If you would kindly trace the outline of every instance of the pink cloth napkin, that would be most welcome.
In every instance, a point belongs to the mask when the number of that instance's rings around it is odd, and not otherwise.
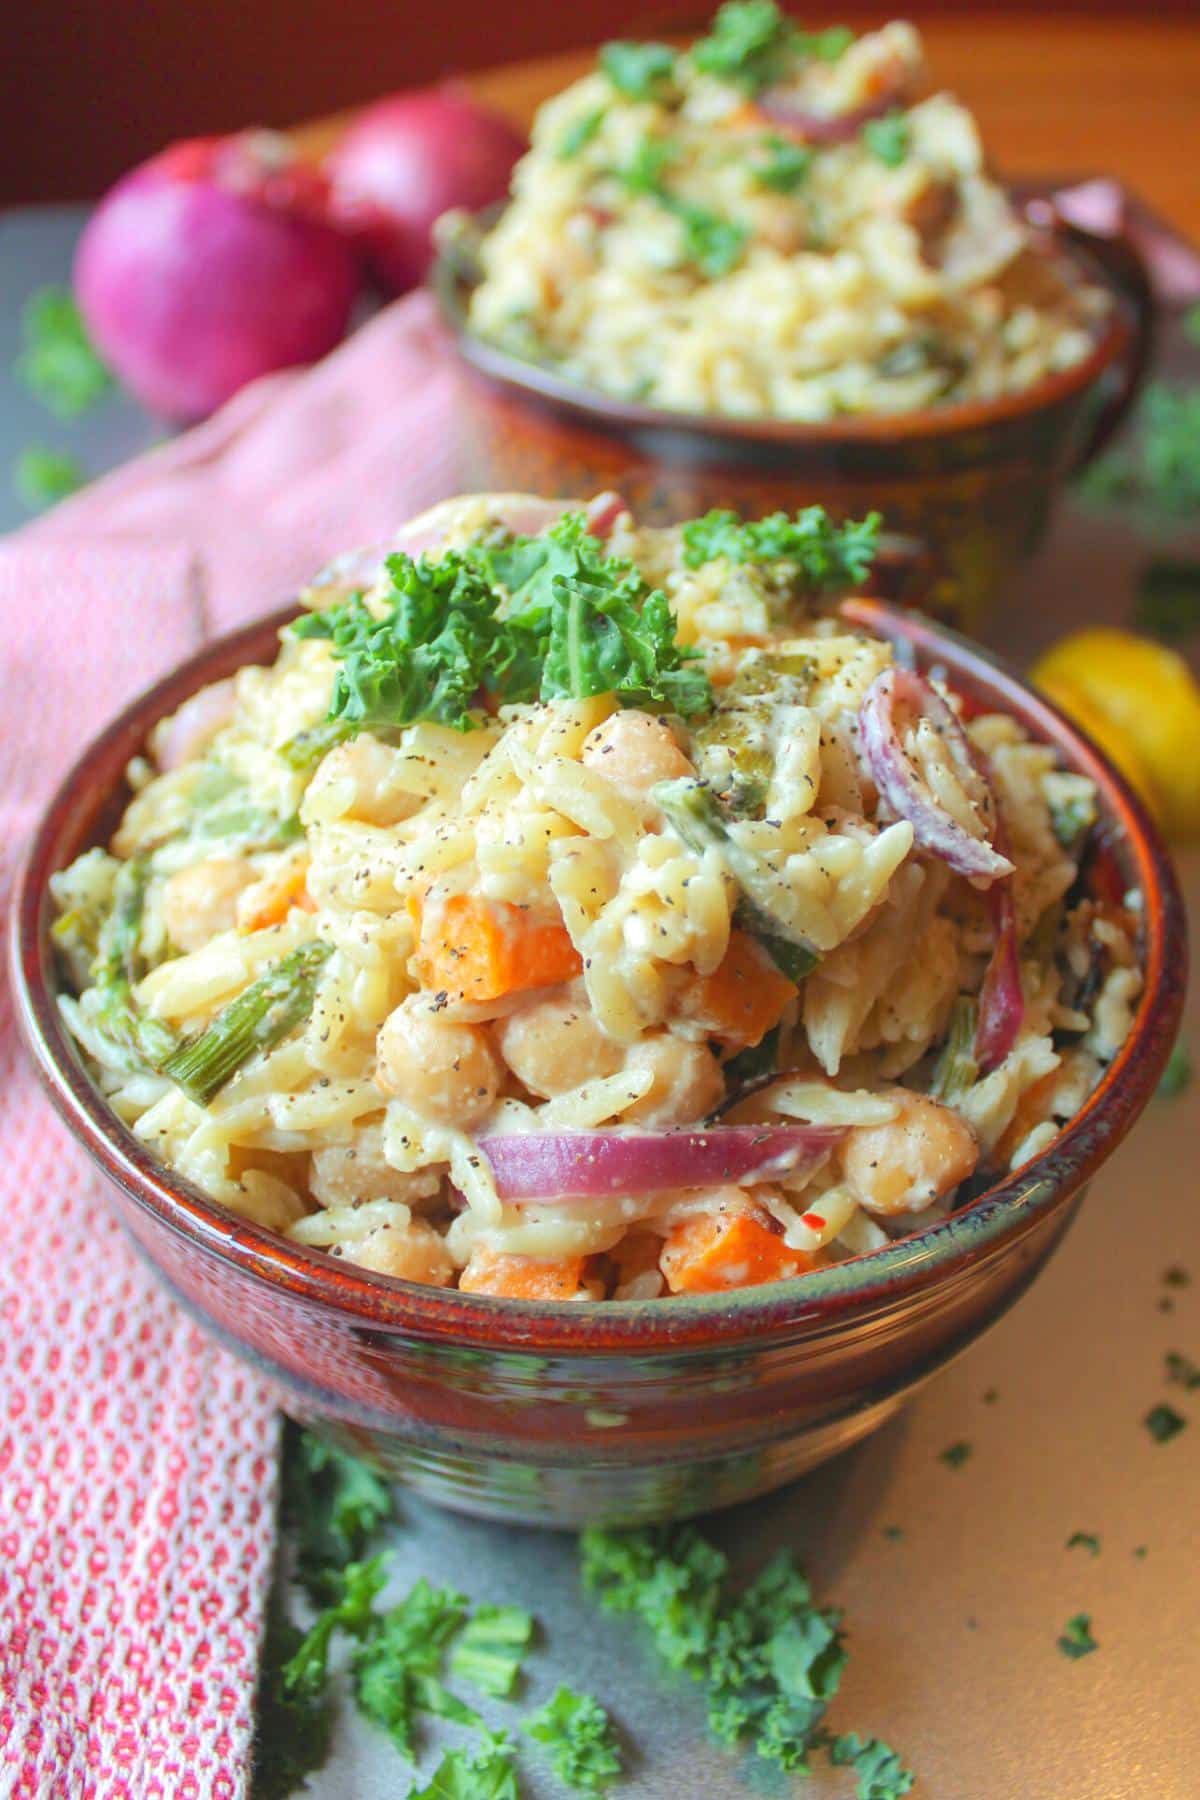
[[[238,1800],[247,1790],[254,1685],[273,1543],[276,1417],[267,1386],[203,1337],[155,1284],[110,1220],[101,1182],[52,1115],[16,1042],[7,977],[0,972],[0,1793],[16,1800]],[[456,489],[453,379],[426,295],[390,307],[317,369],[274,376],[245,391],[212,420],[97,484],[0,547],[4,728],[0,736],[0,905],[5,909],[15,863],[49,792],[83,742],[125,700],[212,633],[271,608],[339,549],[384,538],[406,517]]]

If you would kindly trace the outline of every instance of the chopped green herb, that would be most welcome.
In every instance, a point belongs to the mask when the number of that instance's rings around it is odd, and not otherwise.
[[[1162,1278],[1164,1285],[1178,1289],[1186,1288],[1190,1285],[1191,1279],[1190,1273],[1180,1265],[1171,1265],[1164,1272]]]
[[[684,526],[682,535],[684,564],[693,570],[721,557],[733,563],[785,562],[796,565],[797,579],[809,591],[839,591],[858,586],[867,576],[875,557],[881,518],[875,512],[860,521],[834,522],[820,505],[801,509],[793,518],[782,511],[756,521],[743,522],[733,511],[715,510]]]
[[[727,1558],[692,1528],[685,1526],[620,1533],[589,1530],[581,1538],[584,1583],[608,1610],[635,1614],[649,1627],[660,1654],[670,1666],[685,1670],[706,1686],[709,1729],[725,1744],[748,1743],[759,1756],[789,1772],[805,1772],[810,1751],[832,1743],[822,1721],[839,1685],[846,1658],[838,1612],[816,1606],[805,1577],[786,1553],[774,1559],[739,1597],[726,1594]]]
[[[48,507],[76,492],[87,480],[86,472],[76,457],[39,447],[29,447],[19,454],[14,473],[14,484],[19,498],[32,510]]]
[[[1169,644],[1185,641],[1200,631],[1200,562],[1162,559],[1148,564],[1139,577],[1135,596],[1134,621],[1137,628]]]
[[[556,1775],[569,1787],[580,1793],[602,1794],[621,1771],[621,1760],[610,1717],[594,1697],[560,1685],[551,1699],[525,1722],[524,1730],[548,1751]]]
[[[1143,1545],[1139,1545],[1134,1548],[1132,1554],[1140,1560],[1144,1560],[1148,1552],[1147,1546]]]
[[[911,148],[911,126],[903,113],[894,112],[882,118],[870,120],[863,126],[861,136],[865,147],[881,162],[890,168],[897,168],[906,160]]]
[[[1077,1660],[1099,1648],[1099,1644],[1091,1633],[1091,1616],[1080,1612],[1067,1621],[1062,1634],[1057,1641],[1057,1645],[1062,1654],[1070,1659]]]
[[[296,1576],[316,1602],[328,1601],[339,1571],[349,1562],[359,1561],[375,1533],[396,1516],[391,1490],[364,1462],[289,1423],[285,1432],[282,1484],[282,1525],[295,1539]]]
[[[748,228],[697,205],[673,199],[669,206],[684,226],[686,255],[708,279],[717,279],[731,271],[740,259],[749,236]]]
[[[882,1531],[882,1535],[892,1541],[899,1541],[904,1535],[903,1529],[897,1525],[893,1524],[884,1527]]]
[[[606,115],[606,108],[598,107],[575,118],[563,131],[556,150],[557,157],[561,160],[570,160],[579,154],[598,133]]]
[[[1066,1543],[1067,1550],[1077,1547],[1085,1548],[1094,1556],[1099,1556],[1101,1545],[1099,1536],[1093,1533],[1077,1530],[1071,1534]]]
[[[614,41],[603,46],[599,53],[599,66],[613,85],[624,97],[636,100],[659,100],[674,75],[676,55],[669,46],[651,42]]]
[[[853,1734],[835,1738],[830,1748],[830,1760],[834,1765],[854,1767],[858,1781],[858,1800],[900,1800],[911,1791],[916,1779],[915,1774],[904,1766],[896,1753],[885,1743],[877,1739],[864,1740]]]
[[[1188,1391],[1193,1391],[1200,1387],[1200,1367],[1191,1359],[1179,1352],[1168,1352],[1165,1358],[1167,1380],[1183,1387]]]
[[[373,1602],[387,1581],[383,1556],[376,1556],[366,1562],[349,1564],[336,1575],[334,1600],[317,1617],[300,1639],[282,1670],[284,1689],[295,1697],[315,1699],[324,1693],[327,1676],[329,1647],[337,1631],[358,1638],[364,1637],[373,1626]]]
[[[956,1470],[964,1466],[973,1453],[973,1446],[968,1441],[960,1440],[951,1444],[939,1453],[939,1460],[948,1467]]]
[[[1169,1441],[1180,1433],[1186,1426],[1188,1420],[1168,1404],[1160,1403],[1152,1408],[1145,1417],[1143,1422],[1155,1442],[1164,1443]]]
[[[79,415],[101,399],[112,387],[112,377],[92,346],[75,300],[65,287],[44,287],[27,300],[22,315],[23,348],[16,365],[17,376],[54,414],[65,419]]]
[[[627,191],[633,194],[663,198],[662,185],[663,174],[678,154],[675,148],[668,140],[648,138],[638,144],[629,162],[617,171],[618,178]]]
[[[329,715],[334,722],[387,730],[427,717],[466,731],[477,722],[471,711],[481,689],[504,701],[574,697],[613,692],[624,704],[662,706],[686,716],[708,709],[710,686],[693,653],[676,644],[676,620],[662,591],[650,591],[631,562],[606,554],[579,514],[569,514],[542,537],[514,537],[445,554],[440,562],[397,555],[387,560],[394,588],[378,618],[357,596],[323,613],[305,615],[290,628],[296,636],[328,638],[339,666]],[[297,737],[291,747],[294,762],[310,754]]]
[[[514,1606],[480,1605],[462,1630],[451,1653],[450,1664],[452,1672],[471,1682],[484,1693],[501,1698],[511,1695],[533,1632],[533,1618],[529,1612]]]
[[[1191,1083],[1193,1072],[1191,1056],[1187,1046],[1182,1042],[1175,1044],[1156,1090],[1157,1099],[1171,1100],[1180,1096]]]
[[[428,718],[464,731],[472,726],[471,711],[486,674],[502,684],[508,670],[496,592],[462,554],[452,551],[435,560],[423,555],[416,561],[404,554],[388,557],[386,566],[393,585],[380,615],[369,609],[359,594],[325,611],[305,614],[289,627],[295,637],[329,639],[338,665],[329,715],[358,727],[397,726]]]
[[[753,179],[761,186],[772,191],[787,194],[793,193],[803,185],[810,174],[815,154],[811,147],[797,144],[772,133],[765,141],[766,160],[752,168]]]
[[[364,1715],[387,1732],[400,1752],[410,1760],[416,1759],[415,1725],[418,1714],[426,1713],[467,1725],[479,1724],[478,1714],[445,1687],[440,1677],[446,1646],[465,1620],[467,1604],[465,1597],[449,1589],[436,1589],[421,1578],[400,1603],[378,1618],[355,1656],[353,1670],[356,1703]]]
[[[694,43],[690,56],[697,70],[755,93],[787,76],[793,63],[806,58],[835,62],[853,42],[853,33],[841,26],[811,34],[800,31],[772,0],[729,0],[717,13],[708,36]]]
[[[329,1752],[332,1726],[332,1704],[323,1686],[316,1691],[298,1691],[284,1678],[284,1672],[300,1650],[305,1634],[288,1618],[278,1594],[269,1602],[258,1677],[252,1757],[252,1800],[283,1800],[305,1785],[307,1776],[325,1765]]]
[[[172,1051],[161,1063],[161,1072],[177,1083],[196,1104],[204,1107],[254,1053],[274,1047],[310,1015],[319,976],[333,946],[317,940],[296,949],[275,962],[245,990],[225,1006],[199,1034]]]
[[[408,1800],[519,1800],[516,1766],[512,1759],[510,1741],[506,1733],[488,1732],[479,1744],[446,1752],[427,1786],[409,1793]]]

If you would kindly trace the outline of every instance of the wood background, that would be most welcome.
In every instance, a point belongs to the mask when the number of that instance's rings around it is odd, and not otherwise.
[[[537,101],[584,66],[586,53],[521,64],[521,59],[614,35],[658,35],[689,30],[712,8],[673,0],[631,7],[612,0],[449,1],[433,7],[410,0],[189,0],[68,0],[65,10],[29,0],[0,0],[0,203],[91,197],[133,163],[171,139],[260,123],[283,125],[336,111],[390,90],[472,70],[488,70],[471,84],[523,122]],[[977,110],[996,161],[1010,172],[1104,170],[1120,174],[1179,225],[1200,237],[1200,18],[1195,0],[1160,0],[1125,12],[1102,3],[980,7],[950,4],[911,13],[927,34],[935,78]],[[830,5],[804,11],[809,21],[879,19],[904,8]]]

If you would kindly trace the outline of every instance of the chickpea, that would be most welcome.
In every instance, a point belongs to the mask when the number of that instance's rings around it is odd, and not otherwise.
[[[238,897],[255,878],[255,870],[242,858],[216,857],[178,870],[169,877],[164,886],[162,902],[165,928],[170,943],[183,952],[198,950],[217,934],[235,927]]]
[[[725,1085],[720,1065],[706,1045],[681,1039],[664,1032],[647,1036],[633,1046],[626,1061],[627,1069],[650,1070],[654,1082],[645,1094],[622,1114],[623,1120],[657,1126],[669,1126],[702,1120],[724,1097]]]
[[[333,748],[320,763],[305,794],[301,813],[305,822],[327,822],[347,817],[384,828],[393,825],[410,816],[422,802],[402,785],[404,761],[396,751],[365,732]]]
[[[360,1129],[350,1143],[329,1145],[313,1151],[310,1159],[309,1188],[314,1198],[324,1207],[342,1206],[379,1199],[388,1199],[410,1204],[432,1196],[440,1187],[440,1174],[435,1170],[424,1169],[406,1173],[393,1168],[384,1158],[382,1125],[372,1124]]]
[[[901,1105],[899,1116],[890,1123],[852,1128],[840,1149],[841,1172],[863,1208],[884,1215],[920,1211],[972,1174],[978,1160],[979,1147],[971,1127],[949,1107],[926,1096],[895,1089],[892,1095]]]
[[[539,1000],[503,1020],[497,1028],[500,1051],[511,1070],[528,1090],[544,1099],[563,1094],[587,1080],[616,1074],[624,1062],[624,1050],[603,1032],[590,1009],[586,996],[576,987]]]
[[[365,1268],[401,1279],[439,1287],[449,1286],[454,1276],[454,1266],[443,1239],[424,1221],[412,1220],[407,1227],[380,1226],[346,1248],[347,1259]]]
[[[423,996],[412,995],[389,1015],[378,1032],[376,1083],[386,1092],[400,1098],[418,1114],[442,1124],[468,1131],[486,1115],[496,1100],[501,1080],[501,1066],[485,1031],[476,1025],[444,1021],[431,1011]]]
[[[625,795],[642,800],[658,782],[694,774],[693,767],[679,746],[669,726],[662,720],[635,709],[617,711],[592,730],[584,741],[581,752],[581,762],[604,776]]]

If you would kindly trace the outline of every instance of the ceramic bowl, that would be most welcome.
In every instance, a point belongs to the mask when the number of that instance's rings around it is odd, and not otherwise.
[[[484,1515],[559,1526],[656,1520],[734,1503],[778,1486],[869,1433],[1018,1299],[1064,1236],[1092,1178],[1151,1097],[1178,1029],[1186,952],[1183,910],[1167,852],[1132,791],[1065,719],[991,659],[946,631],[871,601],[853,602],[856,616],[911,647],[919,663],[940,663],[969,706],[1007,710],[1100,786],[1103,822],[1089,877],[1101,894],[1142,893],[1144,989],[1130,1037],[1087,1105],[1048,1150],[933,1229],[802,1279],[729,1294],[586,1306],[519,1302],[419,1286],[368,1273],[244,1222],[158,1163],[109,1112],[62,1024],[55,997],[60,980],[49,938],[48,877],[111,832],[128,797],[123,771],[157,720],[201,686],[273,655],[283,613],[211,645],[131,705],[84,753],[46,812],[19,877],[12,942],[14,986],[21,1027],[57,1110],[108,1181],[112,1215],[180,1303],[225,1346],[271,1377],[283,1407],[447,1506]]]
[[[909,552],[893,566],[898,581],[889,598],[918,599],[924,611],[974,631],[983,628],[1015,570],[1040,541],[1061,488],[1109,439],[1135,398],[1146,368],[1154,311],[1144,264],[1130,237],[1097,237],[1061,219],[1046,196],[1016,195],[1034,221],[1042,253],[1065,266],[1068,279],[1092,282],[1111,294],[1112,307],[1087,358],[1021,392],[986,402],[953,403],[905,414],[863,416],[815,424],[670,412],[620,400],[497,348],[469,331],[465,318],[473,280],[452,248],[444,252],[433,274],[442,314],[457,346],[464,410],[465,489],[570,495],[616,489],[644,523],[677,523],[720,505],[753,518],[819,501],[840,518],[879,509]]]

